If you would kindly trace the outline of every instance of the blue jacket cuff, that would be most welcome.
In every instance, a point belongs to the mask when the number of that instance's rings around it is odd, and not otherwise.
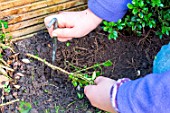
[[[116,22],[120,19],[123,18],[123,17],[126,13],[128,9],[127,4],[132,2],[130,1],[132,0],[89,0],[88,3],[88,8],[96,15],[104,20]]]

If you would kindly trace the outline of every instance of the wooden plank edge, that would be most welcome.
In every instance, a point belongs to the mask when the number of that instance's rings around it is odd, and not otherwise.
[[[33,3],[38,1],[40,0],[9,0],[0,4],[0,11],[11,8],[12,7],[21,6],[26,4]]]
[[[12,32],[13,31],[22,29],[33,25],[38,24],[43,22],[45,17],[49,15],[45,15],[35,18],[25,21],[20,22],[15,24],[10,24],[7,30],[7,31]],[[86,5],[81,5],[74,8],[66,9],[66,11],[81,10],[86,8],[87,7],[87,3]]]
[[[57,12],[61,10],[67,9],[69,8],[78,6],[79,4],[77,6],[77,2],[82,1],[80,0],[77,0],[73,1],[64,3],[66,4],[62,4],[55,6],[49,7],[38,10],[32,11],[34,12],[29,12],[25,14],[13,15],[8,16],[9,20],[8,23],[11,24],[12,24],[22,21],[34,18],[39,16],[46,15],[48,14]],[[82,3],[82,5],[86,3],[82,2],[81,5]]]
[[[46,29],[44,23],[40,23],[40,24],[35,26],[34,24],[34,26],[19,30],[15,31],[10,33],[10,37],[11,36],[14,38],[18,38],[23,36],[27,36],[28,35],[29,36],[33,33],[37,32],[41,30]],[[79,9],[81,8],[71,8],[73,9],[64,10],[67,11],[74,11]],[[82,6],[84,7],[80,7],[84,9],[84,8],[88,8],[86,7]],[[24,34],[21,34],[22,33]]]
[[[69,0],[63,0],[65,1],[61,0],[57,0],[53,1],[49,0],[43,0],[30,4],[28,4],[17,7],[12,7],[9,9],[8,9],[1,11],[0,19],[1,18],[2,18],[9,15],[16,15],[21,14],[35,10],[36,10],[50,6],[55,5],[57,5],[63,3],[71,1]]]

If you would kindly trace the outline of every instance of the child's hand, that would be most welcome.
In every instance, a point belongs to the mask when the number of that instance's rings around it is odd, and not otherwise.
[[[58,14],[49,16],[44,19],[45,24],[47,27],[47,25],[51,19],[56,17],[58,20],[58,26],[59,28],[55,30],[54,31],[52,27],[47,29],[51,37],[56,36],[57,36],[59,41],[64,41],[71,40],[73,38],[78,38],[84,36],[97,27],[102,21],[102,19],[98,17],[94,14],[88,9],[85,9],[87,10],[76,12],[62,12]]]
[[[98,108],[112,113],[116,113],[116,112],[113,108],[111,104],[110,97],[110,90],[112,86],[115,82],[116,81],[105,77],[99,76],[101,77],[97,77],[95,81],[96,85],[92,85],[86,86],[84,90],[85,94],[93,106]]]

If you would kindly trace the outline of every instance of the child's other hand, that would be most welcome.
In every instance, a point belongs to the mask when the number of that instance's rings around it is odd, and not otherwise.
[[[45,25],[47,26],[51,19],[56,17],[58,20],[58,26],[59,28],[55,30],[53,30],[53,27],[49,28],[48,27],[48,31],[51,37],[56,36],[58,37],[58,40],[63,42],[69,40],[71,40],[73,38],[77,38],[85,36],[87,34],[98,26],[102,21],[102,19],[98,17],[94,14],[88,9],[85,9],[87,10],[76,12],[62,12],[58,14],[49,16],[44,19]]]
[[[116,81],[105,77],[99,76],[101,77],[97,77],[95,81],[96,85],[92,85],[86,86],[84,90],[85,94],[93,106],[98,108],[112,113],[116,113],[117,112],[113,109],[110,99],[110,90],[112,86],[115,82]]]

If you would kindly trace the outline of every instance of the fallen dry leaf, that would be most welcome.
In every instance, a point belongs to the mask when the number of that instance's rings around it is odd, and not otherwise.
[[[5,83],[3,82],[8,83],[9,83],[9,79],[5,76],[4,75],[0,75],[0,88],[3,88],[4,84],[1,83]]]
[[[8,75],[6,71],[4,69],[0,67],[0,74],[7,75]]]

